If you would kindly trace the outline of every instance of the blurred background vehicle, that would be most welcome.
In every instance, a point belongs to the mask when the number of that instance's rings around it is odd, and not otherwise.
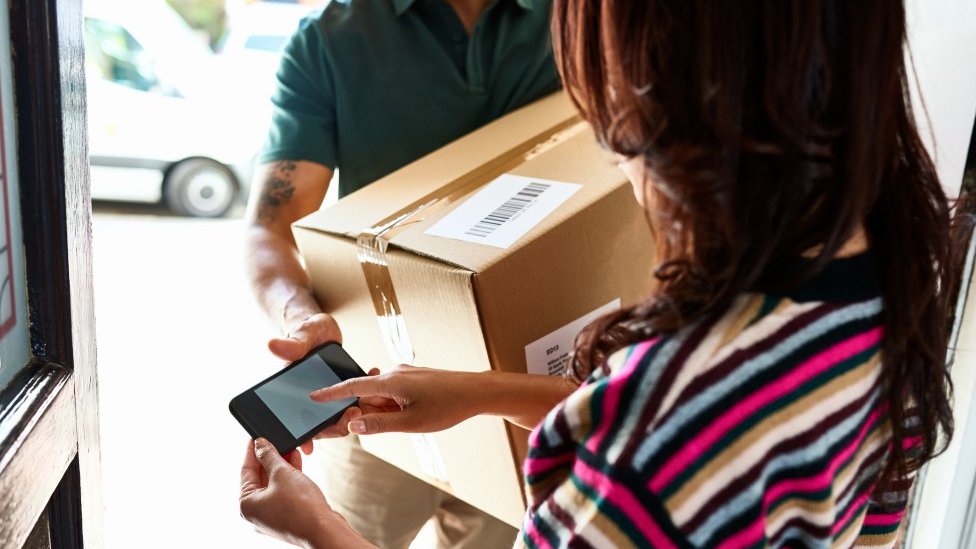
[[[162,0],[88,0],[85,4],[85,30],[92,188],[94,198],[162,203],[175,214],[200,217],[222,217],[246,196],[254,157],[263,140],[270,114],[269,100],[279,53],[268,44],[282,44],[308,8],[291,5],[271,6],[292,13],[290,21],[283,14],[267,20],[274,23],[266,32],[256,22],[230,34],[227,44],[241,53],[216,56],[202,37]],[[241,14],[263,6],[257,5],[242,10]]]

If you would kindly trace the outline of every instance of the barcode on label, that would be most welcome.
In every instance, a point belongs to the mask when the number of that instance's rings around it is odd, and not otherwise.
[[[576,192],[581,189],[583,185],[508,174],[503,174],[487,184],[425,231],[426,235],[441,237],[505,249],[513,245],[554,212]]]
[[[524,187],[507,201],[466,231],[467,235],[484,238],[490,235],[497,229],[514,218],[548,189],[552,185],[538,182],[531,182]]]

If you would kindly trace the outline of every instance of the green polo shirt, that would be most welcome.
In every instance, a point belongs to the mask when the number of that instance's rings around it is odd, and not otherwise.
[[[278,71],[271,130],[258,162],[281,160],[309,160],[339,170],[339,195],[346,195],[506,113],[560,88],[552,54],[549,33],[550,4],[548,0],[495,0],[476,23],[470,38],[454,11],[445,0],[334,0],[320,13],[305,19],[287,45]]]

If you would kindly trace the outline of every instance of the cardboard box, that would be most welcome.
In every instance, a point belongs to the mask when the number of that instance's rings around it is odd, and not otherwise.
[[[323,309],[334,314],[342,330],[345,348],[365,367],[389,368],[396,364],[387,349],[371,290],[359,258],[380,254],[388,266],[381,274],[392,285],[401,320],[388,325],[407,329],[416,365],[466,371],[494,370],[545,373],[567,361],[577,331],[598,313],[635,302],[645,295],[651,279],[651,244],[643,213],[636,204],[629,184],[563,95],[554,95],[510,114],[294,224],[294,233]],[[433,435],[390,434],[360,437],[368,451],[514,526],[520,525],[525,510],[520,467],[527,450],[527,432],[496,417],[478,417]],[[374,250],[363,256],[357,241],[365,231],[400,219],[384,252]],[[453,211],[454,222],[470,223],[465,239],[511,240],[488,245],[428,234],[431,230],[444,232]],[[555,209],[534,223],[551,195],[561,195],[547,207]],[[521,236],[509,229],[520,223],[528,232]],[[486,188],[496,191],[493,198],[478,193]],[[464,217],[464,209],[484,212]],[[390,308],[389,295],[378,306]]]

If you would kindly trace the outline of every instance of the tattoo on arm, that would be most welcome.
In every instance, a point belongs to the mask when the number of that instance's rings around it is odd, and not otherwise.
[[[294,185],[292,180],[297,166],[296,162],[289,160],[277,161],[264,183],[258,207],[258,219],[263,222],[271,222],[275,220],[278,208],[290,201],[295,191]]]

